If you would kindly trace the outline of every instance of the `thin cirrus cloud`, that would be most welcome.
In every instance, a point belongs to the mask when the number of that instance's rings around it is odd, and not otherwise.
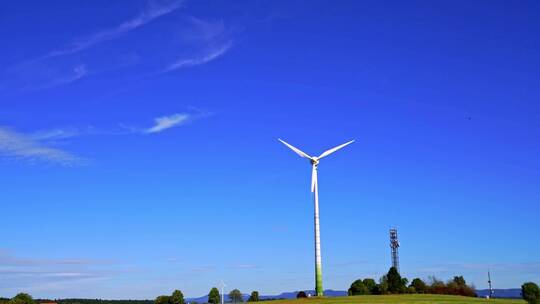
[[[153,133],[158,133],[171,128],[179,126],[185,123],[191,116],[188,114],[177,113],[172,115],[159,117],[155,119],[155,124],[149,128],[144,130],[144,133],[150,134]]]
[[[92,127],[85,130],[76,129],[72,128],[66,129],[57,128],[53,129],[42,131],[37,132],[31,135],[31,138],[38,140],[60,140],[78,136],[92,132]]]
[[[64,62],[50,62],[43,60],[44,61],[25,62],[11,67],[6,70],[4,74],[0,75],[0,82],[3,82],[6,86],[20,89],[24,91],[29,90],[37,90],[46,89],[63,85],[67,85],[75,82],[89,75],[87,65],[83,63],[70,61]]]
[[[0,267],[15,267],[38,266],[63,265],[87,265],[107,262],[108,261],[103,261],[87,259],[74,259],[70,258],[60,259],[42,259],[23,257],[17,256],[10,253],[9,251],[0,249]]]
[[[66,140],[70,138],[91,135],[98,136],[118,136],[132,134],[152,134],[159,133],[172,128],[180,126],[190,121],[208,114],[201,114],[197,115],[186,113],[176,113],[171,115],[158,117],[154,119],[154,124],[148,128],[141,128],[121,126],[122,130],[118,129],[100,130],[93,127],[83,128],[54,129],[36,132],[27,134],[15,131],[10,128],[0,126],[0,159],[23,161],[30,163],[36,163],[40,162],[70,166],[88,164],[88,160],[79,157],[67,151],[50,146],[58,141]]]
[[[222,56],[229,51],[233,44],[231,36],[231,29],[229,29],[224,25],[223,21],[209,21],[190,16],[186,20],[191,28],[190,33],[186,33],[186,36],[192,36],[193,41],[197,41],[203,45],[199,52],[171,61],[160,73],[164,73],[187,67],[190,67],[205,64],[214,60]]]
[[[234,265],[229,268],[234,269],[236,269],[240,270],[247,269],[258,269],[259,267],[259,266],[252,264],[237,264],[239,265]]]
[[[122,67],[127,63],[117,63],[123,58],[129,57],[129,50],[120,49],[120,53],[111,55],[113,61],[97,57],[93,54],[88,54],[84,63],[78,56],[72,56],[78,53],[96,47],[104,42],[115,40],[162,17],[175,11],[181,7],[183,0],[166,0],[164,1],[150,1],[146,8],[135,17],[122,23],[118,26],[105,29],[75,40],[42,56],[19,63],[6,69],[0,79],[8,87],[25,90],[39,90],[71,84],[92,74],[98,74],[109,70],[111,66]],[[93,62],[90,65],[85,61]]]
[[[81,259],[59,258],[61,259],[50,259],[31,257],[20,257],[0,248],[0,293],[15,293],[21,290],[34,291],[53,285],[60,289],[68,289],[70,284],[88,282],[94,280],[100,280],[121,272],[119,263],[105,260]]]
[[[72,39],[67,43],[33,59],[13,65],[0,73],[0,82],[4,82],[4,87],[22,90],[40,90],[59,87],[79,82],[83,79],[95,78],[98,74],[102,79],[114,75],[112,81],[119,79],[133,79],[142,75],[153,76],[185,68],[206,64],[226,54],[233,47],[232,29],[227,27],[222,20],[205,20],[187,15],[176,14],[166,22],[158,22],[160,18],[170,15],[182,8],[184,0],[162,0],[158,1],[149,1],[145,9],[129,20],[119,21],[119,25],[92,32],[88,35]],[[130,73],[123,73],[122,69],[133,68]],[[159,32],[163,35],[150,35],[149,32]],[[153,31],[139,30],[143,28],[153,29]],[[128,43],[123,43],[120,38],[127,39]],[[159,53],[154,52],[156,48],[160,49]],[[80,55],[84,52],[84,58]]]
[[[87,72],[86,65],[80,64],[67,71],[65,75],[60,76],[49,81],[36,85],[30,85],[25,88],[28,89],[32,89],[34,90],[45,89],[61,85],[65,85],[76,81],[84,77],[88,74]]]
[[[181,7],[182,1],[173,1],[160,5],[151,5],[137,16],[130,20],[124,22],[116,27],[103,30],[78,40],[61,49],[55,50],[41,58],[43,59],[50,58],[79,52],[94,46],[103,42],[113,40],[118,38],[125,34],[143,26],[148,23],[158,18],[174,11]]]
[[[165,69],[163,72],[168,72],[182,68],[194,66],[204,64],[213,60],[214,60],[223,55],[230,49],[232,45],[232,41],[228,40],[226,43],[215,49],[214,49],[200,57],[196,58],[184,59],[174,62],[167,67]]]
[[[38,140],[34,139],[30,136],[12,130],[4,127],[0,127],[0,156],[9,159],[22,160],[30,162],[45,162],[69,166],[82,163],[82,159],[66,151],[59,149],[46,146]]]

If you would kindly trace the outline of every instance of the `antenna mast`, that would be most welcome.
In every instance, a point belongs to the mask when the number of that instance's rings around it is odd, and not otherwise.
[[[390,229],[390,243],[391,251],[392,263],[392,267],[396,268],[397,271],[400,272],[399,265],[399,256],[398,249],[400,246],[397,234],[397,229],[393,228],[394,229]]]
[[[490,271],[488,271],[488,276],[489,292],[489,298],[492,298],[494,291],[493,293],[492,283],[490,275]]]

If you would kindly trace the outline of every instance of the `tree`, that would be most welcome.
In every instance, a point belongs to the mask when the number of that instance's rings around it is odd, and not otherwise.
[[[386,275],[384,275],[379,279],[379,283],[378,287],[379,291],[379,294],[383,295],[388,294],[388,279]]]
[[[8,302],[10,304],[35,304],[34,300],[33,299],[29,294],[23,293],[19,293]]]
[[[414,287],[416,293],[426,293],[427,291],[427,286],[424,281],[419,278],[416,278],[411,282],[410,287]]]
[[[395,267],[391,267],[388,272],[387,276],[388,286],[388,291],[391,293],[403,293],[405,290],[405,286],[403,281],[399,273]]]
[[[453,278],[453,282],[456,283],[457,286],[462,287],[467,286],[466,283],[466,282],[463,276],[456,276]]]
[[[407,278],[401,278],[402,287],[400,288],[402,288],[402,292],[404,293],[407,292],[407,288],[408,280]]]
[[[365,295],[369,294],[369,289],[366,287],[361,279],[359,279],[353,282],[348,290],[348,295],[350,296],[361,295]]]
[[[259,300],[259,295],[258,291],[252,291],[252,292],[248,300],[248,302],[258,302]]]
[[[431,281],[429,288],[429,293],[436,294],[445,294],[446,292],[446,286],[444,282],[438,279],[434,276],[430,276],[429,279],[430,283]]]
[[[458,285],[455,281],[451,280],[449,281],[448,281],[445,287],[445,294],[457,295],[459,290],[459,286]]]
[[[378,288],[377,284],[374,279],[370,278],[367,278],[362,281],[366,288],[368,289],[370,295],[371,294],[378,294]]]
[[[297,299],[303,298],[307,298],[307,296],[305,292],[304,291],[300,291],[299,293],[298,291],[296,298],[297,296]]]
[[[446,294],[459,295],[463,296],[476,297],[475,287],[468,286],[463,276],[455,276],[452,280],[447,283],[446,288]]]
[[[163,296],[159,296],[155,299],[154,303],[157,304],[170,304],[169,301],[170,303],[170,298],[169,296],[161,295]]]
[[[229,294],[228,296],[230,300],[234,303],[243,302],[243,300],[242,293],[237,289],[233,289]]]
[[[525,300],[530,304],[539,304],[540,302],[540,289],[538,285],[532,282],[528,282],[523,284],[521,288],[522,292],[522,296],[524,300]]]
[[[185,304],[185,302],[183,294],[180,290],[175,290],[172,294],[169,300],[170,302],[170,304]]]
[[[208,297],[208,303],[215,304],[221,303],[220,302],[220,297],[219,290],[215,287],[213,287],[210,291]]]

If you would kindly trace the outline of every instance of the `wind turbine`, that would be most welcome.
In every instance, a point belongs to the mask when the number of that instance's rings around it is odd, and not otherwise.
[[[322,268],[320,242],[319,210],[318,193],[318,184],[317,173],[319,160],[354,142],[353,140],[328,150],[317,157],[308,155],[302,151],[295,147],[280,139],[278,140],[302,157],[310,160],[312,167],[311,192],[314,193],[314,219],[315,241],[315,286],[316,296],[323,296],[322,275]]]
[[[226,285],[223,281],[223,280],[220,281],[221,293],[221,304],[224,304],[224,288]]]

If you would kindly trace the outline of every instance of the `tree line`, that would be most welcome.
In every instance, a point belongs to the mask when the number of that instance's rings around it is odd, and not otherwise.
[[[33,304],[46,303],[69,304],[154,304],[154,300],[113,300],[91,299],[80,299],[76,298],[58,299],[33,299],[33,297],[28,294],[24,293],[20,293],[11,299],[7,298],[0,298],[0,304]]]
[[[467,284],[463,276],[456,276],[452,279],[445,282],[432,276],[429,278],[428,283],[419,278],[413,279],[410,284],[407,278],[402,278],[396,268],[391,267],[387,274],[380,278],[378,284],[373,278],[359,279],[354,281],[348,290],[348,296],[363,295],[374,295],[397,294],[436,294],[455,295],[473,297],[477,297],[474,286]],[[521,296],[529,304],[540,304],[540,288],[535,282],[526,282],[521,287]],[[297,298],[307,297],[305,293],[302,294],[298,293]]]
[[[371,295],[400,294],[410,293],[409,294],[421,293],[455,295],[474,297],[477,296],[474,287],[467,284],[463,276],[456,276],[451,280],[445,282],[431,276],[428,284],[418,277],[414,279],[409,283],[408,278],[402,278],[395,267],[391,267],[386,275],[380,278],[378,284],[373,278],[359,279],[354,281],[348,290],[348,295],[352,296],[357,295]]]
[[[154,304],[186,304],[182,293],[180,290],[176,290],[169,296],[165,295],[159,296],[154,300]],[[226,296],[228,297],[227,302],[232,303],[239,303],[244,301],[242,293],[238,289],[234,289]],[[218,289],[215,287],[213,287],[208,294],[208,298],[207,303],[213,304],[217,304],[221,303],[221,296]],[[246,302],[257,302],[260,300],[258,291],[253,291]],[[193,301],[189,304],[198,304]]]
[[[411,293],[442,294],[468,296],[476,296],[473,286],[468,285],[462,276],[456,276],[451,280],[444,282],[430,276],[429,283],[425,283],[422,279],[418,278],[413,279],[410,284],[406,278],[402,278],[397,270],[392,266],[387,274],[380,278],[379,283],[371,278],[360,279],[353,282],[348,290],[348,296],[363,295],[373,295],[396,294]],[[64,299],[52,300],[40,299],[34,300],[29,294],[21,293],[10,299],[0,297],[0,304],[35,304],[47,302],[54,302],[58,304],[186,304],[183,294],[180,290],[175,290],[170,296],[166,295],[158,296],[154,301],[148,300],[111,300],[89,299]],[[521,285],[521,293],[522,297],[529,304],[540,304],[540,288],[536,283],[528,282]],[[214,304],[219,304],[221,301],[221,296],[217,288],[213,286],[208,295],[208,299],[207,303]],[[234,303],[243,302],[243,295],[237,288],[228,293],[228,303]],[[251,302],[266,301],[259,298],[259,291],[253,291],[247,301]],[[306,293],[302,291],[297,294],[297,298],[303,298],[308,297]],[[188,304],[198,304],[193,301]]]

